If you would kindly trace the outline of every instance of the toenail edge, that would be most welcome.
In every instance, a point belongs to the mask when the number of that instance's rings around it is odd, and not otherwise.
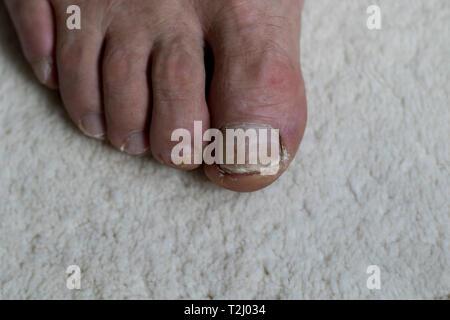
[[[53,59],[50,57],[44,57],[32,63],[32,67],[35,74],[39,81],[43,84],[48,85],[48,84],[53,66]]]
[[[120,151],[130,155],[139,156],[146,154],[149,150],[150,148],[147,144],[146,146],[142,148],[143,145],[145,145],[145,135],[143,131],[137,131],[130,134],[120,148]],[[137,145],[141,145],[140,147]]]
[[[79,119],[78,127],[82,132],[85,135],[91,138],[93,138],[99,140],[105,140],[106,133],[102,127],[104,126],[103,122],[102,117],[100,114],[92,113],[84,116]]]

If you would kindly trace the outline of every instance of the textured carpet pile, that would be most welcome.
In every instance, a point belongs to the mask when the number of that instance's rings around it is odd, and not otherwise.
[[[306,1],[303,21],[302,58],[309,108],[309,121],[305,138],[293,164],[280,180],[265,190],[250,194],[239,194],[221,189],[208,181],[200,170],[188,173],[168,169],[149,159],[136,159],[117,152],[108,146],[82,136],[67,118],[57,94],[38,85],[23,57],[3,5],[0,12],[0,298],[159,298],[166,299],[273,298],[277,299],[358,298],[443,298],[450,294],[449,138],[450,28],[450,5],[448,0],[399,0],[395,1],[333,0]],[[367,7],[373,3],[381,6],[383,22],[381,30],[371,31],[366,27]],[[66,289],[66,267],[77,264],[81,269],[81,291]],[[368,265],[378,265],[381,272],[381,290],[369,290],[366,286]]]

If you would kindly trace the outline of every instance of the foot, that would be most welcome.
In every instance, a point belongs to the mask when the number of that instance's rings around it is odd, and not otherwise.
[[[108,140],[115,148],[132,155],[150,154],[163,164],[185,170],[193,169],[199,166],[194,164],[175,165],[171,156],[173,147],[179,143],[171,140],[173,130],[185,128],[194,135],[194,121],[202,121],[204,131],[210,128],[263,127],[279,129],[281,143],[279,169],[274,175],[263,175],[257,166],[211,164],[204,166],[206,174],[212,181],[226,188],[238,191],[253,191],[269,185],[279,177],[295,156],[304,131],[306,120],[306,99],[299,58],[300,25],[302,0],[275,1],[271,0],[165,0],[5,0],[6,4],[19,35],[25,56],[32,66],[39,80],[49,87],[59,89],[68,114],[83,133],[90,137]],[[71,4],[81,7],[81,30],[69,30],[66,23],[69,16],[67,9]],[[213,56],[213,77],[209,80],[205,66],[205,47],[210,48]]]

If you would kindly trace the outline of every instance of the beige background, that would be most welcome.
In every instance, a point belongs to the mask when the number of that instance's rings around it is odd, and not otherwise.
[[[448,0],[345,1],[317,0],[306,2],[303,25],[302,55],[309,105],[309,123],[304,141],[294,163],[279,181],[263,191],[250,194],[239,194],[223,190],[210,183],[200,171],[189,173],[178,172],[161,166],[151,159],[134,159],[81,135],[69,121],[57,96],[36,83],[20,52],[16,38],[1,4],[0,13],[0,298],[283,298],[439,298],[450,294],[449,139],[449,106],[450,6]],[[365,28],[367,6],[374,3],[381,4],[384,28],[376,33]],[[73,263],[82,268],[82,291],[66,290],[65,269]],[[366,288],[366,267],[375,263],[381,267],[382,290],[374,292]]]

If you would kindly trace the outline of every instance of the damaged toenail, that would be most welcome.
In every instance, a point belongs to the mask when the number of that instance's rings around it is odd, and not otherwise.
[[[36,76],[41,83],[46,85],[49,84],[50,76],[52,71],[53,65],[53,59],[50,57],[44,57],[32,63],[32,67]]]
[[[97,113],[89,113],[81,118],[79,121],[79,128],[86,136],[100,140],[104,140],[106,134],[105,123],[104,119],[102,115]]]
[[[224,164],[220,164],[219,168],[226,173],[236,175],[252,175],[256,174],[265,176],[268,175],[275,175],[279,172],[281,163],[287,158],[287,154],[282,146],[280,137],[279,130],[265,124],[247,123],[237,123],[224,126],[222,129],[224,136],[224,149],[225,159]]]
[[[120,151],[131,155],[135,155],[137,156],[145,154],[149,149],[149,146],[147,141],[147,137],[144,132],[136,132],[129,135],[124,144],[120,147]]]

